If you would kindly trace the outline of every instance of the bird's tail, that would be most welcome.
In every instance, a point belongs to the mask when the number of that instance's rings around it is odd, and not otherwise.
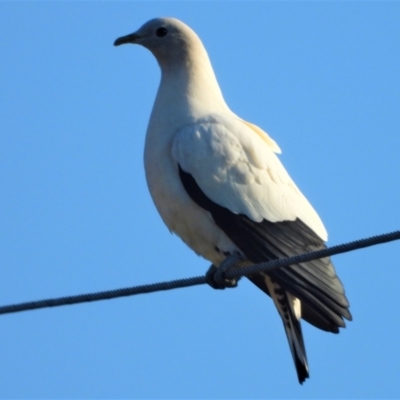
[[[301,314],[301,304],[299,300],[284,290],[275,282],[270,281],[268,285],[271,294],[275,304],[282,319],[297,373],[299,382],[301,385],[309,376],[309,370],[304,341],[300,322]]]
[[[298,377],[299,383],[302,384],[309,376],[309,372],[307,359],[304,341],[301,326],[300,320],[296,318],[295,312],[289,311],[288,314],[289,319],[283,319],[283,323],[288,340],[293,359],[296,369]]]

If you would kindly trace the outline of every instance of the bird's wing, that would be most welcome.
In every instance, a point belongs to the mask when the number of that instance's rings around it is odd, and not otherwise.
[[[181,181],[189,196],[201,207],[209,211],[215,222],[252,262],[260,262],[282,257],[287,257],[322,248],[327,236],[326,231],[318,215],[291,179],[275,154],[273,148],[256,132],[244,122],[234,117],[211,116],[194,124],[183,127],[176,133],[172,145],[172,155],[177,164]],[[279,269],[268,274],[284,289],[300,299],[306,311],[302,316],[321,329],[337,332],[339,326],[344,326],[343,317],[351,319],[343,288],[329,259],[327,258]],[[254,283],[268,293],[268,289],[261,275],[254,276]]]
[[[206,196],[212,201],[228,209],[235,214],[242,214],[254,221],[260,222],[264,219],[271,222],[294,221],[299,218],[323,240],[327,240],[327,233],[318,215],[294,183],[274,153],[275,143],[267,136],[263,139],[261,130],[257,131],[243,121],[234,118],[210,117],[205,121],[182,128],[175,136],[172,150],[173,156],[185,173],[190,173]],[[271,146],[266,142],[271,140]]]
[[[280,148],[277,144],[267,133],[257,126],[247,121],[243,120],[241,120],[241,121],[256,133],[266,144],[272,151],[279,154],[281,153],[281,149]]]

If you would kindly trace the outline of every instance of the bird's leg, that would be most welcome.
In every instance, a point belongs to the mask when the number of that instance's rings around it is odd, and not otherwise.
[[[244,261],[244,257],[237,253],[235,253],[226,257],[217,268],[213,263],[206,273],[205,277],[207,282],[212,288],[217,289],[233,288],[237,286],[240,278],[231,278],[229,279],[225,278],[225,273],[239,264]]]

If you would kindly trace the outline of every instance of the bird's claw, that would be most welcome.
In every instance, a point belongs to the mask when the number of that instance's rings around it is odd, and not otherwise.
[[[233,288],[237,286],[240,278],[226,278],[225,273],[232,268],[234,268],[237,263],[244,260],[239,254],[233,254],[229,256],[221,263],[219,267],[216,267],[214,264],[210,266],[205,276],[207,284],[209,284],[212,288],[217,289]]]

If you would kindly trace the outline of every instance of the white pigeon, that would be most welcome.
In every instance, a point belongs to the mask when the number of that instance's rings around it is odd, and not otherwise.
[[[151,115],[147,132],[144,159],[147,183],[156,208],[170,231],[176,234],[192,249],[218,267],[228,256],[237,255],[251,263],[256,263],[299,254],[324,248],[327,234],[322,221],[287,173],[276,155],[281,149],[264,131],[234,114],[225,102],[214,73],[207,53],[201,41],[194,31],[182,22],[172,18],[157,18],[149,21],[135,32],[117,39],[113,45],[129,43],[141,45],[150,50],[156,58],[162,71],[161,81]],[[310,376],[300,321],[300,317],[322,330],[336,333],[345,325],[343,318],[350,320],[349,303],[329,257],[247,277],[258,287],[272,297],[283,322],[300,383]]]

